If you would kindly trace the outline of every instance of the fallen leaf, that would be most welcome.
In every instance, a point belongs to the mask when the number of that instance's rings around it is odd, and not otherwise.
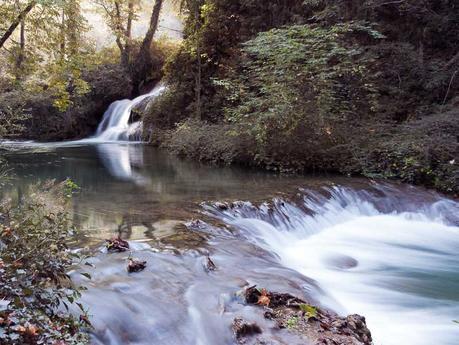
[[[270,302],[269,294],[268,294],[267,290],[263,288],[261,291],[261,295],[259,296],[258,301],[256,304],[264,306],[269,306]]]
[[[34,337],[38,335],[39,328],[34,325],[29,325],[26,329],[25,334],[31,337]]]

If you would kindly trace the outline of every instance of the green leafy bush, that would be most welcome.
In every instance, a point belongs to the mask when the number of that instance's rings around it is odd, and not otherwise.
[[[224,125],[214,125],[190,119],[179,124],[174,131],[169,131],[162,141],[161,146],[180,156],[184,156],[198,160],[226,165],[237,162],[242,163],[253,160],[253,153],[254,142],[249,136],[243,135],[238,127],[230,124]]]
[[[0,207],[0,343],[5,345],[22,344],[58,344],[79,345],[88,343],[88,335],[81,331],[87,322],[86,310],[77,300],[84,288],[72,284],[67,272],[74,263],[84,258],[68,249],[67,243],[76,234],[65,207],[69,185],[67,181],[65,184],[56,185],[49,183],[34,188],[16,205],[10,200],[3,200]],[[78,318],[68,312],[69,304],[76,303],[82,315]]]
[[[243,124],[255,139],[258,145],[258,159],[272,168],[300,170],[311,167],[314,152],[318,152],[340,143],[345,135],[340,129],[344,126],[349,126],[371,116],[377,107],[377,91],[373,83],[374,79],[369,67],[374,61],[374,57],[356,42],[363,36],[370,40],[377,40],[383,37],[366,23],[345,23],[326,28],[307,25],[297,25],[261,33],[255,38],[245,43],[243,51],[246,55],[237,77],[226,81],[229,93],[228,100],[232,105],[226,108],[227,119],[231,122]]]
[[[9,104],[0,107],[0,138],[15,138],[21,135],[25,130],[24,123],[31,117],[24,108],[24,104],[20,104],[8,105]]]

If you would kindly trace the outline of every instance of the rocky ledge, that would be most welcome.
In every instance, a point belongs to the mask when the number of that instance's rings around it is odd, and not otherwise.
[[[359,315],[350,315],[344,318],[333,312],[310,304],[289,294],[273,292],[253,286],[244,290],[243,294],[246,303],[259,306],[265,318],[274,322],[274,327],[280,330],[286,330],[296,337],[295,344],[328,345],[372,345],[372,338],[364,317]],[[241,316],[234,319],[232,328],[238,344],[268,345],[285,344],[281,341],[275,341],[271,338],[264,336],[262,328],[255,323],[246,322]],[[289,340],[288,345],[294,344]]]

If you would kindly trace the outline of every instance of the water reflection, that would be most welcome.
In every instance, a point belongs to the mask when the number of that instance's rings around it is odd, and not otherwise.
[[[131,181],[137,184],[142,185],[148,184],[149,180],[146,176],[139,172],[144,166],[143,149],[142,145],[126,144],[121,144],[103,143],[96,146],[100,160],[111,176],[118,178],[125,181]]]
[[[188,220],[194,217],[201,201],[241,198],[262,199],[273,196],[277,191],[293,190],[305,179],[296,177],[282,178],[268,173],[234,168],[218,168],[179,159],[149,146],[131,143],[86,143],[76,142],[61,144],[40,144],[30,143],[15,146],[15,150],[2,154],[17,177],[8,193],[17,193],[32,184],[49,179],[60,181],[70,177],[82,190],[72,199],[74,220],[77,226],[86,231],[88,240],[95,242],[114,235],[121,229],[125,238],[133,237],[157,240],[155,236],[150,236],[152,225],[162,221]],[[330,182],[310,179],[309,183],[321,184]]]

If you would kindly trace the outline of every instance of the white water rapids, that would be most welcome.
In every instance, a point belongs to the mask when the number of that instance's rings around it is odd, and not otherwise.
[[[311,193],[298,204],[277,200],[270,206],[266,204],[258,207],[245,203],[224,210],[211,206],[206,206],[207,212],[240,230],[251,241],[264,248],[277,254],[282,264],[316,280],[327,293],[328,297],[322,297],[322,303],[343,314],[357,313],[365,316],[376,345],[451,345],[459,343],[459,325],[453,321],[459,319],[459,254],[459,202],[439,198],[429,203],[422,201],[414,203],[394,195],[383,197],[337,187],[329,191],[328,198]]]

